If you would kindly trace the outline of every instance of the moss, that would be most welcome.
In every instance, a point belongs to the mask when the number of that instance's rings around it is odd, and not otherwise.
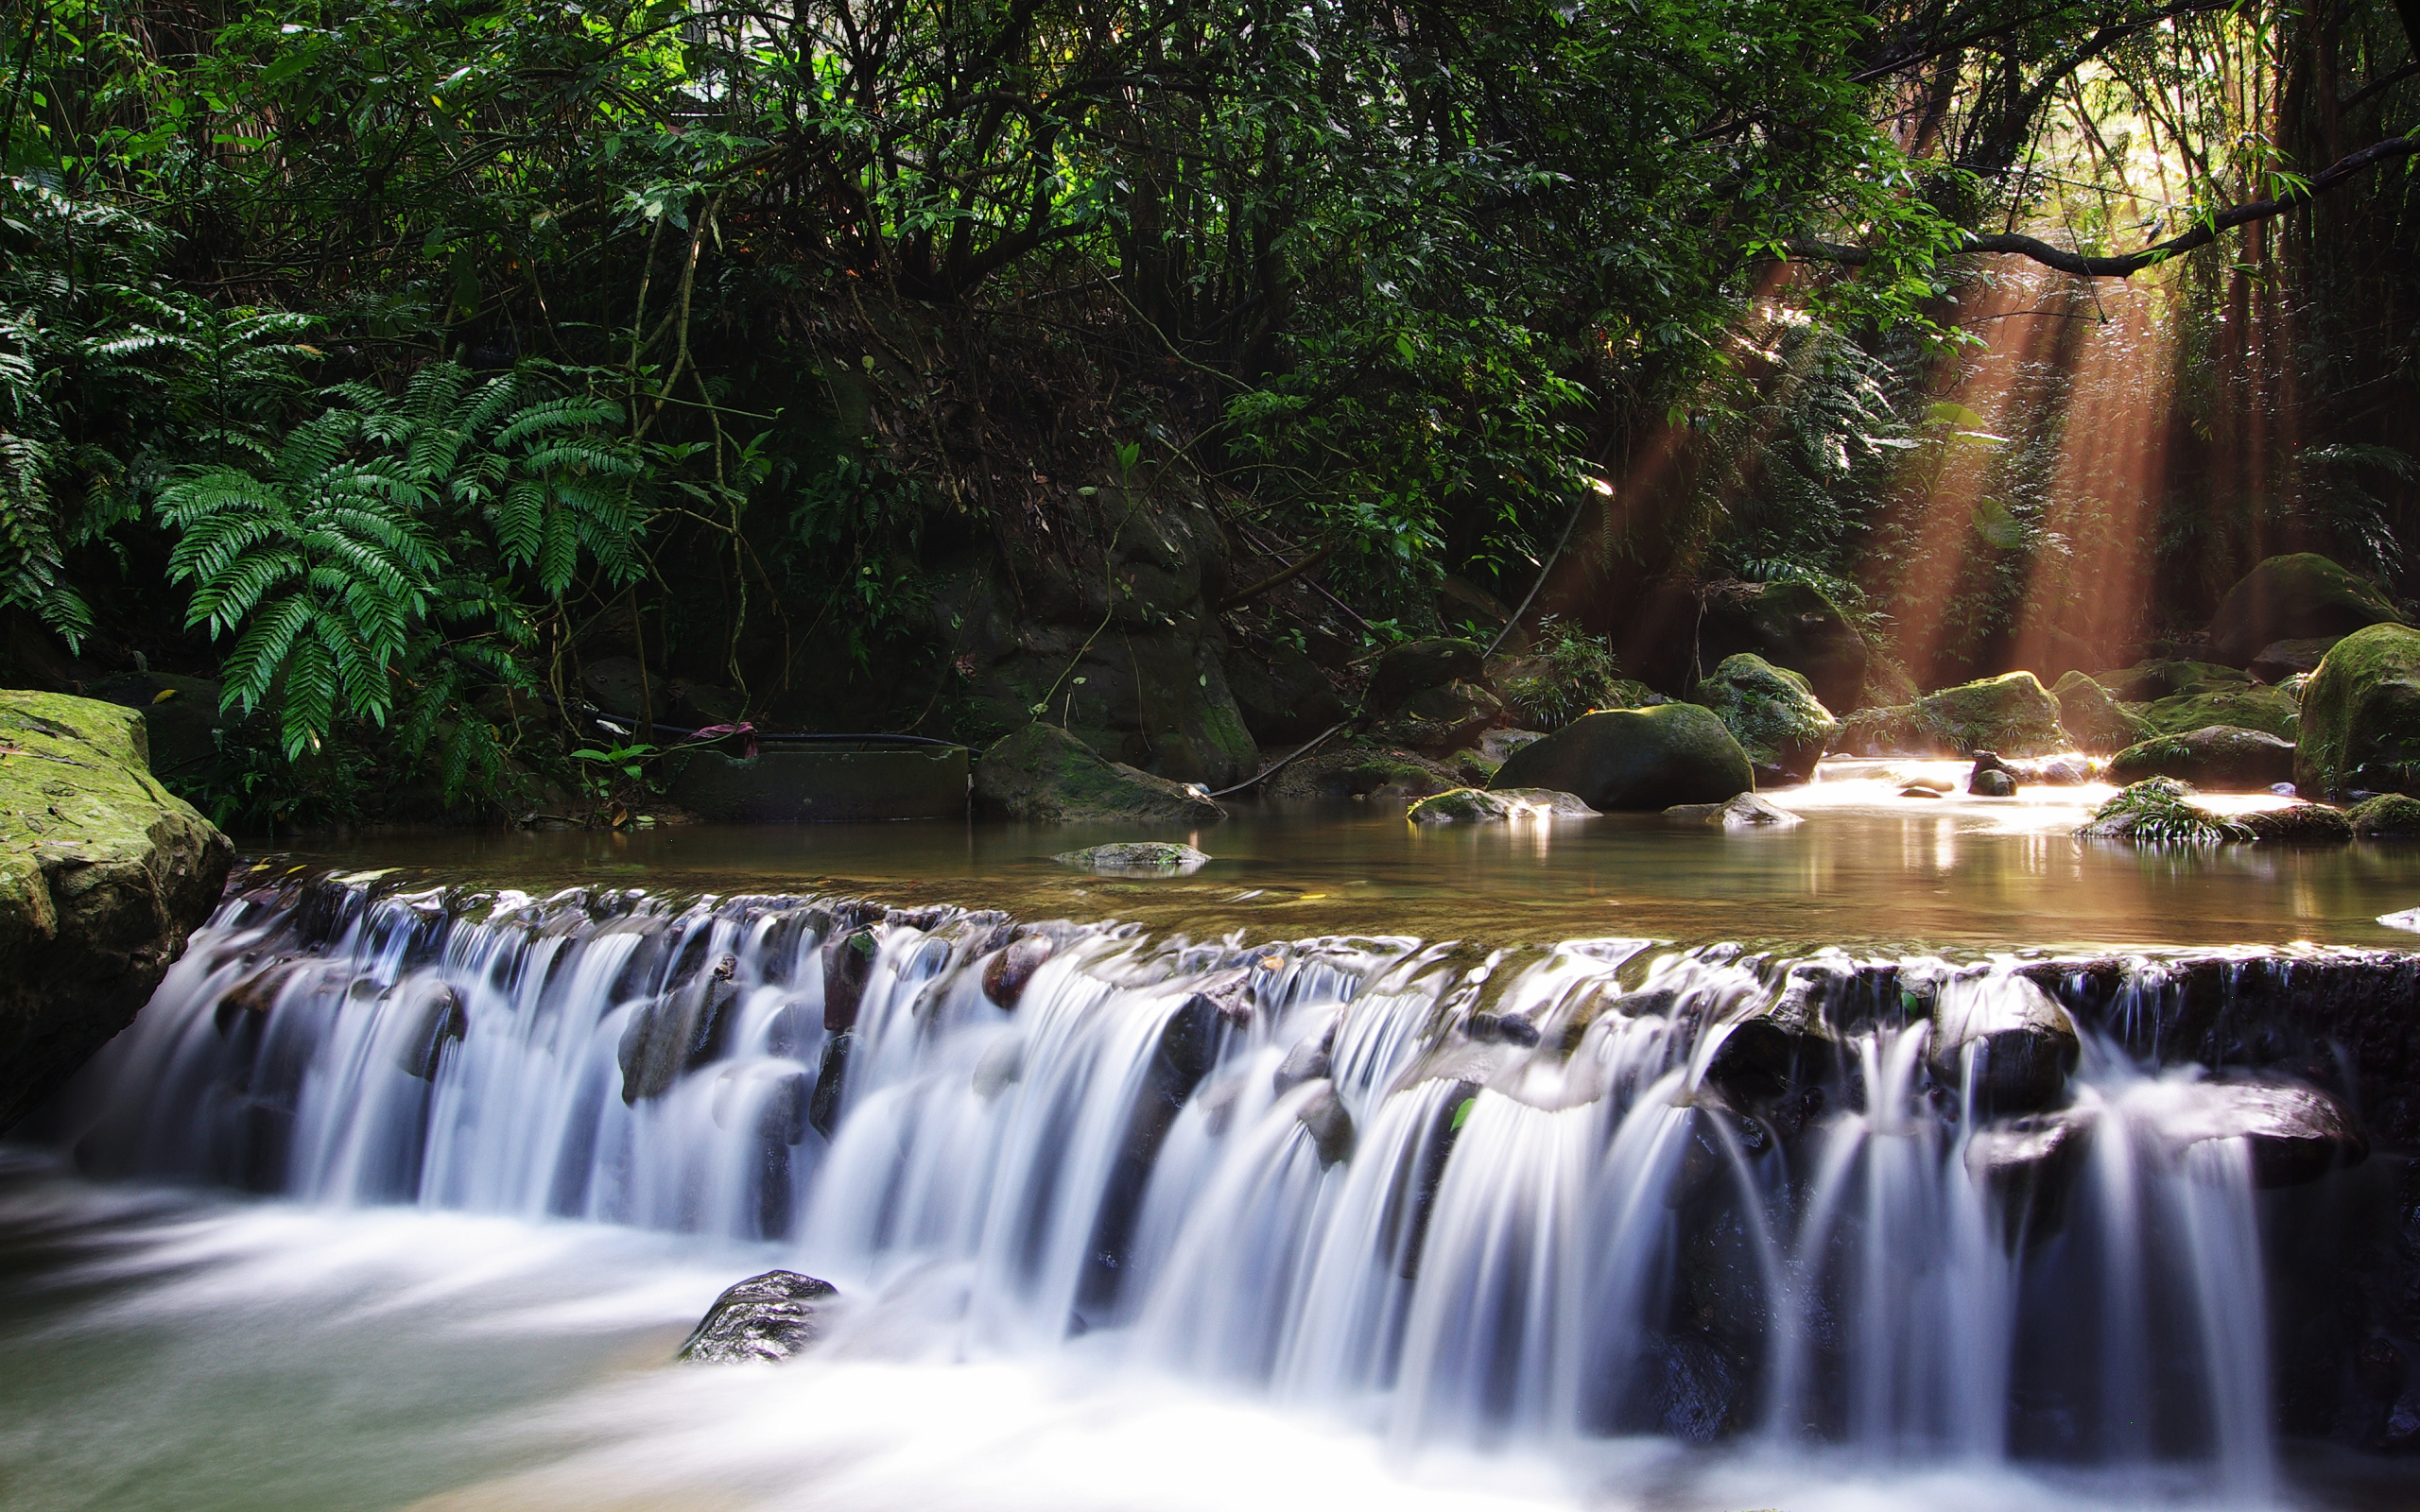
[[[2349,634],[2380,622],[2400,622],[2401,614],[2377,588],[2323,555],[2301,553],[2270,558],[2260,562],[2224,596],[2211,621],[2211,654],[2235,665],[2246,665],[2267,645],[2277,641]]]
[[[2169,777],[2206,786],[2238,791],[2261,791],[2291,778],[2294,750],[2290,743],[2266,732],[2236,727],[2217,726],[2155,737],[2128,747],[2110,761],[2109,779],[2122,784],[2155,776]]]
[[[1485,786],[1500,767],[1501,762],[1491,760],[1477,750],[1465,749],[1455,752],[1445,765],[1456,773],[1466,778],[1473,787]]]
[[[1201,823],[1225,816],[1218,804],[1183,785],[1107,760],[1070,733],[1052,726],[1034,722],[996,742],[977,762],[973,774],[977,799],[985,807],[1011,817],[1044,821],[1128,820],[1182,823]]]
[[[1841,729],[1839,723],[1814,696],[1808,679],[1799,673],[1776,667],[1754,655],[1743,652],[1725,659],[1711,677],[1697,684],[1696,701],[1713,711],[1760,771],[1804,781]]]
[[[2060,679],[2051,693],[2059,707],[2060,724],[2078,749],[2100,755],[2121,750],[2144,738],[2151,731],[2143,720],[2123,706],[2103,685],[2083,672],[2070,670]]]
[[[2420,799],[2401,794],[2383,794],[2361,802],[2349,811],[2349,818],[2355,834],[2364,838],[2394,839],[2420,838]]]
[[[2420,631],[2399,625],[2377,624],[2348,636],[2332,648],[2304,691],[2295,771],[2296,783],[2305,795],[2342,799],[2358,791],[2410,791],[2420,787]]]
[[[2096,809],[2089,822],[2078,832],[2083,836],[2132,840],[2141,843],[2206,845],[2252,838],[2250,831],[2192,802],[2192,786],[2170,778],[2155,777],[2131,784]]]
[[[2246,687],[2175,696],[2155,701],[2144,712],[2144,721],[2153,734],[2175,735],[2217,726],[2254,730],[2288,740],[2296,739],[2301,713],[2295,699],[2277,689]]]
[[[1863,752],[1961,755],[1987,748],[2007,757],[2047,754],[2068,748],[2067,733],[2060,724],[2059,704],[2030,672],[2015,672],[1936,692],[1907,705],[1860,711],[1845,724],[1840,746]]]
[[[2345,812],[2322,804],[2297,803],[2285,808],[2253,812],[2240,816],[2238,821],[2256,839],[2268,842],[2318,843],[2343,843],[2354,838],[2355,831]]]
[[[1169,842],[1116,842],[1057,854],[1052,858],[1061,865],[1099,871],[1142,873],[1155,875],[1177,875],[1195,871],[1213,858],[1190,846]]]

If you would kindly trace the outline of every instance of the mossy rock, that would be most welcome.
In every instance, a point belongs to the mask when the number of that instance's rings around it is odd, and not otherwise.
[[[1761,784],[1806,781],[1841,727],[1815,695],[1807,679],[1797,672],[1778,668],[1754,654],[1739,653],[1723,660],[1713,676],[1697,684],[1695,701],[1713,711],[1747,754]]]
[[[2420,631],[2402,625],[2378,624],[2347,636],[2332,648],[2303,692],[2295,776],[2296,786],[2306,796],[2342,800],[2357,792],[2411,792],[2420,789]]]
[[[2152,777],[2169,777],[2202,787],[2228,791],[2260,791],[2292,779],[2294,744],[2267,732],[2236,727],[2215,726],[2174,735],[2159,735],[2128,747],[2111,760],[2109,780],[2124,786]]]
[[[1517,820],[1579,818],[1595,817],[1596,812],[1570,793],[1532,788],[1486,790],[1461,788],[1423,799],[1407,810],[1407,820],[1417,825],[1492,823]]]
[[[1477,682],[1482,678],[1484,648],[1473,642],[1457,638],[1441,638],[1399,644],[1382,654],[1373,668],[1361,703],[1365,713],[1389,714],[1422,690],[1441,688],[1457,681]]]
[[[2362,801],[2350,810],[2348,816],[2355,834],[2362,838],[2386,839],[2420,839],[2420,799],[2402,794],[2383,794]]]
[[[2259,730],[2291,743],[2299,732],[2301,708],[2293,697],[2277,688],[2247,687],[2237,689],[2211,691],[2175,696],[2153,702],[2143,711],[2142,719],[2152,735],[2178,735],[2217,726]]]
[[[1754,788],[1754,772],[1746,753],[1713,712],[1694,704],[1668,704],[1651,709],[1594,713],[1511,755],[1491,785],[1492,789],[1542,788],[1571,793],[1597,811],[1663,809],[1681,803],[1720,802]]]
[[[1468,776],[1443,762],[1407,750],[1363,748],[1342,746],[1322,750],[1291,764],[1264,782],[1258,790],[1263,798],[1282,801],[1369,798],[1413,799],[1477,783]],[[1457,752],[1456,761],[1478,759],[1471,752]]]
[[[2060,709],[2060,722],[2077,749],[2099,755],[2112,754],[2136,743],[2152,733],[2147,724],[2093,678],[2080,671],[2071,670],[2060,678],[2051,693]]]
[[[2100,806],[2078,833],[2082,837],[2127,840],[2139,843],[2207,845],[2251,839],[2251,831],[2191,801],[2194,790],[2189,783],[2168,777],[2153,777],[2129,784]]]
[[[1188,874],[1211,861],[1211,856],[1188,845],[1170,842],[1142,841],[1110,843],[1057,854],[1052,858],[1061,865],[1092,871],[1166,876]]]
[[[2311,844],[2345,843],[2355,838],[2355,831],[2346,812],[2327,805],[2303,802],[2273,810],[2256,811],[2239,815],[2236,820],[2257,841]]]
[[[2222,598],[2208,627],[2211,658],[2233,666],[2245,666],[2274,642],[2350,634],[2380,623],[2400,623],[2403,617],[2393,602],[2373,584],[2322,555],[2304,553],[2269,558],[2256,565]]]
[[[1459,679],[1413,691],[1397,705],[1392,714],[1373,732],[1390,744],[1439,754],[1474,746],[1485,731],[1505,723],[1505,708],[1491,690],[1480,683]]]
[[[2093,679],[2120,703],[2146,703],[2187,695],[2244,689],[2253,685],[2247,672],[2212,662],[2180,660],[2155,660],[2099,674]]]
[[[188,804],[166,792],[149,773],[144,715],[117,705],[50,694],[0,690],[0,1129],[4,1129],[132,1018],[216,902],[233,858],[233,845]]]
[[[1959,756],[1989,749],[2004,756],[2043,755],[2067,748],[2068,737],[2060,723],[2060,705],[2031,672],[2014,672],[1936,692],[1906,706],[1860,711],[1844,723],[1838,747],[1869,754],[1940,755]]]
[[[1001,739],[986,751],[973,769],[974,796],[979,808],[1011,818],[1048,822],[1105,822],[1123,821],[1197,824],[1224,818],[1224,809],[1192,788],[1103,758],[1076,737],[1056,727],[1036,722]]]

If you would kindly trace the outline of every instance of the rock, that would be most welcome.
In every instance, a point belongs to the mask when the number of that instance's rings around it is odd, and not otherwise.
[[[2141,740],[2150,731],[2139,716],[2125,709],[2106,688],[2082,671],[2070,671],[2061,677],[2051,693],[2059,707],[2060,722],[2077,749],[2097,754],[2111,754]]]
[[[1948,981],[1936,995],[1931,1037],[1927,1050],[1935,1076],[1946,1084],[1961,1087],[1981,1115],[2038,1111],[2060,1099],[2081,1056],[2077,1028],[2067,1011],[2028,978],[1989,976]]]
[[[2095,679],[2115,698],[2124,703],[2145,703],[2190,694],[2239,690],[2252,686],[2250,677],[2238,669],[2209,662],[2177,660],[2153,660],[2124,669],[2099,674]]]
[[[2348,816],[2354,833],[2360,838],[2384,839],[2420,838],[2420,800],[2401,794],[2385,794],[2368,799],[2353,807]]]
[[[1290,765],[1262,784],[1262,796],[1273,800],[1337,799],[1370,798],[1385,801],[1409,801],[1470,784],[1466,776],[1434,759],[1403,749],[1373,750],[1335,744]]]
[[[1506,716],[1503,705],[1490,689],[1478,683],[1457,679],[1442,685],[1416,690],[1394,708],[1393,713],[1377,726],[1373,734],[1388,743],[1431,753],[1452,752],[1475,746],[1485,731],[1504,722]]]
[[[2218,726],[2258,730],[2291,742],[2299,732],[2300,706],[2292,696],[2276,688],[2244,688],[2177,695],[2152,702],[2141,711],[2141,719],[2152,736],[2175,734]]]
[[[1596,817],[1596,812],[1571,794],[1536,788],[1491,789],[1460,788],[1418,800],[1407,811],[1407,819],[1415,824],[1481,823]]]
[[[51,694],[0,690],[0,1131],[8,1128],[131,1020],[217,902],[233,859],[233,845],[188,804],[163,789],[148,772],[145,716],[118,705]]]
[[[1898,796],[1903,798],[1939,799],[1947,796],[1944,791],[1932,787],[1917,784],[1908,784],[1899,790]]]
[[[2299,1084],[2229,1080],[2185,1085],[2177,1091],[2180,1107],[2165,1111],[2155,1124],[2163,1139],[2180,1151],[2206,1140],[2241,1138],[2249,1143],[2255,1184],[2266,1189],[2305,1184],[2332,1171],[2360,1164],[2369,1154],[2368,1142],[2353,1116],[2331,1097]]]
[[[1970,773],[1967,783],[1967,791],[1974,796],[1999,798],[2013,797],[2017,791],[2017,782],[2014,776],[2004,767],[1979,767]]]
[[[677,1353],[681,1361],[714,1364],[780,1361],[799,1353],[820,1338],[823,1331],[817,1305],[839,1295],[832,1284],[793,1271],[774,1270],[745,1280],[722,1292]]]
[[[2265,731],[2224,726],[2214,726],[2173,735],[2162,735],[2127,747],[2110,761],[2109,781],[2123,785],[2161,775],[2219,791],[2258,792],[2293,777],[2294,745]]]
[[[1726,829],[1764,827],[1788,827],[1804,822],[1802,816],[1774,805],[1755,793],[1742,793],[1721,803],[1685,804],[1668,807],[1664,811],[1665,817],[1678,821],[1720,826]]]
[[[1746,754],[1712,712],[1693,704],[1670,704],[1652,709],[1595,713],[1512,754],[1492,785],[1495,789],[1543,788],[1570,793],[1599,813],[1619,809],[1665,809],[1676,803],[1720,802],[1754,787],[1753,772]]]
[[[2311,843],[2343,843],[2355,838],[2350,819],[2343,811],[2322,804],[2300,802],[2278,809],[2255,811],[2238,815],[2235,820],[2256,841]]]
[[[862,995],[879,954],[879,942],[872,928],[860,928],[851,931],[832,933],[820,949],[823,992],[822,1028],[829,1034],[840,1035],[854,1028],[862,1004]]]
[[[731,1010],[738,1001],[735,956],[724,954],[714,971],[706,972],[634,1009],[617,1045],[617,1062],[622,1074],[622,1099],[627,1106],[664,1094],[687,1073],[717,1057]],[[831,1018],[827,988],[827,1023]]]
[[[1682,694],[1730,657],[1745,652],[1807,678],[1813,696],[1831,711],[1854,710],[1864,705],[1871,653],[1864,637],[1836,605],[1811,585],[1797,582],[1760,584],[1727,582],[1703,586],[1672,584],[1650,593],[1636,614],[1628,617],[1619,651],[1622,663],[1654,688]]]
[[[1356,1143],[1356,1131],[1350,1115],[1332,1082],[1324,1082],[1296,1112],[1296,1117],[1308,1134],[1323,1170],[1351,1158]]]
[[[2332,648],[2304,691],[2293,782],[2303,795],[2342,800],[2359,791],[2392,792],[2420,789],[2420,631],[2399,625],[2379,624],[2348,636]]]
[[[669,718],[668,690],[663,678],[648,673],[635,659],[628,657],[606,657],[581,662],[579,689],[597,709],[630,721],[641,714],[643,700],[652,706],[658,717]]]
[[[2019,785],[2079,786],[2096,781],[2095,764],[2083,756],[2070,754],[2057,757],[2020,760],[2004,765],[2002,769],[2008,772]]]
[[[1364,713],[1381,716],[1394,712],[1416,693],[1459,682],[1476,683],[1483,679],[1483,647],[1462,639],[1443,638],[1405,643],[1388,649],[1374,666],[1361,702]]]
[[[1324,671],[1288,642],[1270,641],[1265,649],[1231,645],[1224,659],[1226,679],[1245,725],[1256,743],[1263,745],[1299,745],[1346,718],[1348,712]]]
[[[1544,731],[1515,729],[1495,729],[1482,733],[1476,748],[1480,756],[1500,765],[1514,751],[1544,737]]]
[[[1060,865],[1096,871],[1164,876],[1189,874],[1209,862],[1212,857],[1187,845],[1166,842],[1118,842],[1056,854],[1053,859]]]
[[[1006,817],[1050,822],[1139,821],[1195,825],[1223,818],[1226,811],[1196,789],[1101,757],[1080,740],[1056,727],[1036,722],[1002,739],[986,751],[973,769],[974,796],[979,807]]]
[[[1329,1015],[1320,1034],[1305,1037],[1292,1048],[1272,1075],[1271,1082],[1274,1094],[1281,1096],[1305,1082],[1332,1077],[1333,1041],[1343,1016],[1340,1011]]]
[[[2321,555],[2306,553],[2269,558],[2256,565],[2221,599],[2209,625],[2211,659],[2231,666],[2245,667],[2268,645],[2280,641],[2348,635],[2376,624],[2403,622],[2401,613],[2377,587]]]
[[[1760,785],[1807,781],[1841,727],[1813,693],[1806,676],[1775,667],[1752,653],[1739,653],[1724,659],[1713,675],[1696,686],[1694,701],[1712,710],[1748,755]]]
[[[994,955],[985,968],[981,981],[984,995],[998,1007],[1013,1010],[1035,971],[1055,954],[1055,942],[1046,935],[1028,935],[1014,940]]]
[[[2083,1108],[2069,1108],[2051,1113],[2031,1114],[1977,1130],[1966,1143],[1964,1160],[1969,1174],[1999,1203],[2003,1233],[2029,1246],[2053,1236],[2061,1228],[2076,1178],[2083,1173],[2096,1118]]]
[[[2275,642],[2264,647],[2253,659],[2247,669],[2255,681],[2267,684],[2281,684],[2295,677],[2314,671],[2340,636],[2325,636]]]
[[[2250,831],[2190,801],[2194,789],[2187,783],[2168,777],[2152,777],[2129,784],[2098,808],[2089,821],[2077,831],[2079,837],[2118,839],[2146,843],[2211,844],[2251,839]]]
[[[2015,672],[1929,694],[1909,705],[1861,711],[1845,722],[1837,747],[1869,754],[1944,755],[1962,756],[1979,748],[2018,756],[2049,754],[2067,748],[2068,739],[2060,723],[2060,705],[2031,673]]]

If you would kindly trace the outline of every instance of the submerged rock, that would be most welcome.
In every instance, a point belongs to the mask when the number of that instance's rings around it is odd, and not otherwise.
[[[1116,842],[1057,854],[1052,858],[1060,865],[1095,871],[1163,876],[1189,874],[1214,859],[1191,846],[1167,842]]]
[[[217,901],[233,859],[233,845],[188,804],[164,791],[149,774],[146,715],[115,705],[56,695],[0,691],[0,1131],[11,1125],[134,1017]]]
[[[740,1281],[721,1293],[675,1356],[686,1362],[719,1364],[783,1360],[797,1354],[822,1337],[823,1329],[817,1305],[839,1295],[832,1284],[796,1272],[776,1269]]]
[[[2219,725],[2150,739],[2130,747],[2114,757],[2109,767],[2110,780],[2122,785],[2156,776],[2172,778],[2202,787],[2221,791],[2258,792],[2292,779],[2295,749],[2292,742],[2261,730]]]
[[[1748,652],[1726,657],[1712,676],[1696,685],[1695,701],[1712,710],[1748,755],[1760,784],[1807,781],[1840,729],[1839,722],[1815,696],[1806,676],[1777,667]]]
[[[1716,825],[1728,829],[1765,827],[1786,827],[1804,822],[1802,816],[1774,805],[1757,794],[1744,792],[1721,803],[1674,805],[1663,811],[1667,818],[1683,822]]]
[[[2297,747],[2293,782],[2304,795],[2342,799],[2359,791],[2392,792],[2420,787],[2420,631],[2401,625],[2379,624],[2348,636],[2332,649],[2303,693],[2301,735]]]
[[[974,797],[981,808],[1006,817],[1048,822],[1101,822],[1131,821],[1199,824],[1224,818],[1225,811],[1200,790],[1104,758],[1067,731],[1037,722],[1007,736],[987,749],[973,770]]]
[[[1597,811],[1663,809],[1677,803],[1719,803],[1754,787],[1750,760],[1720,720],[1709,711],[1694,704],[1669,704],[1651,709],[1604,712],[1585,715],[1562,730],[1523,747],[1508,758],[1492,785],[1493,789],[1542,788],[1572,794]]]
[[[2078,749],[2100,755],[2112,754],[2144,738],[2150,731],[2140,717],[2124,707],[2111,692],[2088,675],[2073,669],[2060,678],[2052,690],[2062,726]]]
[[[1407,812],[1407,820],[1415,824],[1479,823],[1595,817],[1598,813],[1572,794],[1538,788],[1457,789],[1418,800]]]
[[[2348,635],[2374,625],[2403,620],[2397,609],[2376,586],[2322,555],[2302,553],[2270,558],[2258,563],[2227,593],[2214,613],[2208,629],[2212,659],[2237,668],[2248,665],[2266,647],[2278,641]]]

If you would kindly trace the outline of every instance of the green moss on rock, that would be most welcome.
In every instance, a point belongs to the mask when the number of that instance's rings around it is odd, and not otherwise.
[[[1754,787],[1754,773],[1746,753],[1712,712],[1696,704],[1668,704],[1654,708],[1595,713],[1511,754],[1491,785],[1494,790],[1532,787],[1571,793],[1595,810],[1663,809],[1677,803],[1720,802]]]
[[[2060,705],[2030,672],[2014,672],[1936,692],[1905,706],[1861,711],[1845,723],[1838,746],[1866,754],[1960,755],[1985,748],[2006,756],[2042,755],[2067,748],[2067,736],[2060,722]]]
[[[2420,799],[2402,794],[2383,794],[2363,801],[2350,810],[2348,816],[2355,834],[2363,838],[2389,839],[2420,839]]]
[[[2376,624],[2401,622],[2396,607],[2374,585],[2324,556],[2303,553],[2270,558],[2257,564],[2223,597],[2210,623],[2210,654],[2216,661],[2244,667],[2266,647],[2278,641],[2348,635]]]
[[[1011,818],[1050,822],[1132,821],[1197,824],[1223,818],[1224,811],[1215,801],[1184,785],[1103,758],[1080,740],[1056,727],[1035,723],[1002,738],[985,752],[972,772],[976,800],[984,810]]]
[[[1490,790],[1459,788],[1420,799],[1407,810],[1407,821],[1418,825],[1508,822],[1515,819],[1582,818],[1595,816],[1595,811],[1570,793],[1530,788]]]
[[[2143,720],[2118,701],[2111,692],[2083,672],[2071,670],[2061,678],[2051,691],[2060,712],[2060,722],[2077,749],[2099,755],[2112,754],[2136,743],[2152,732]]]
[[[2305,796],[2343,799],[2356,793],[2420,790],[2420,631],[2401,625],[2377,624],[2350,635],[2334,646],[2304,689],[2294,782]]]
[[[2297,736],[2301,712],[2295,699],[2277,688],[2249,687],[2205,691],[2163,698],[2149,705],[2141,715],[2152,735],[2178,735],[2214,726],[2259,730],[2290,742]]]
[[[1807,679],[1797,672],[1776,667],[1752,653],[1739,653],[1725,659],[1712,676],[1696,685],[1695,701],[1712,711],[1746,752],[1761,782],[1806,781],[1841,727],[1815,695]]]
[[[2109,780],[2124,785],[2153,777],[2169,777],[2206,788],[2238,791],[2262,791],[2292,778],[2294,745],[2269,732],[2218,725],[2175,735],[2160,735],[2128,747],[2110,762]]]

